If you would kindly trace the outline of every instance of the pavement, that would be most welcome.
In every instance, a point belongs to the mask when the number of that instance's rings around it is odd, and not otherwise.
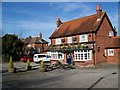
[[[10,73],[6,72],[2,73],[2,88],[85,88],[89,90],[91,90],[93,88],[118,88],[118,69],[117,65],[111,65],[113,64],[107,65],[101,65],[97,67],[78,67],[75,69],[67,70],[61,69],[57,69],[47,72],[40,72],[39,68],[39,64],[32,63],[33,67],[37,68],[29,71],[24,72]],[[20,63],[22,64],[16,63],[16,65],[22,65],[23,68],[25,65],[25,63]]]
[[[16,67],[18,72],[25,71],[25,68],[27,64],[26,62],[19,61],[15,61],[17,62],[14,62],[14,67]],[[0,73],[8,73],[8,69],[9,63],[3,62],[4,63],[0,63],[0,66],[3,68],[0,69]],[[31,62],[30,64],[35,70],[35,68],[39,68],[39,64],[37,64],[33,62]]]

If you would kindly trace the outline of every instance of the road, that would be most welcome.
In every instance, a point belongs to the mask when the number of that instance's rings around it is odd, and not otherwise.
[[[69,70],[57,69],[52,71],[46,72],[40,72],[40,70],[38,69],[33,70],[24,72],[10,73],[3,73],[2,76],[2,84],[3,88],[88,88],[86,89],[91,90],[93,88],[118,88],[118,67],[115,65],[111,65],[109,66],[102,66],[94,68],[92,67],[84,68],[80,68]]]

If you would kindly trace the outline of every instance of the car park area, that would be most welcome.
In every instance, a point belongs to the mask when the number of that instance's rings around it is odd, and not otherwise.
[[[37,64],[33,62],[31,62],[31,64],[34,69],[33,69],[29,71],[25,71],[24,73],[24,70],[22,71],[22,67],[24,67],[26,63],[20,62],[21,63],[17,62],[16,61],[15,65],[18,66],[19,70],[21,70],[20,72],[15,73],[11,73],[5,72],[7,73],[2,73],[2,87],[5,88],[88,88],[89,90],[93,88],[118,88],[118,69],[117,65],[102,65],[95,67],[76,67],[76,69],[70,69],[68,70],[60,68],[51,71],[45,72],[40,72],[39,68],[39,64]],[[6,66],[4,65],[3,65],[4,67]]]

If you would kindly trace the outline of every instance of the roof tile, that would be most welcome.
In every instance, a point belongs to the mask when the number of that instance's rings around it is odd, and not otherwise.
[[[60,25],[60,27],[55,30],[49,38],[51,39],[54,38],[62,37],[67,36],[79,34],[86,33],[93,31],[95,31],[99,24],[102,18],[101,16],[101,19],[99,20],[97,20],[97,14],[95,14],[81,18],[75,19],[70,21],[64,22]],[[102,14],[102,16],[106,13],[104,11]]]

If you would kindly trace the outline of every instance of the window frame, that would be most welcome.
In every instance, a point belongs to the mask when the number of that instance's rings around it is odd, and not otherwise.
[[[74,60],[77,61],[85,61],[92,60],[92,50],[85,50],[87,51],[83,50],[77,50],[79,51],[74,51]]]
[[[79,42],[88,42],[88,35],[86,34],[81,34],[83,35],[79,35]],[[85,38],[82,37],[85,36]]]
[[[52,60],[63,60],[64,58],[64,54],[60,52],[51,52],[51,56]],[[61,53],[61,58],[59,58],[59,56]],[[52,58],[55,56],[57,58]]]
[[[114,49],[112,49],[108,49],[108,56],[114,56]],[[112,54],[110,53],[111,51],[112,50]]]
[[[113,31],[110,31],[109,29],[109,37],[115,36],[114,35]]]
[[[56,37],[55,42],[56,45],[61,44],[61,38],[57,38]]]
[[[67,43],[72,43],[72,37],[67,37]]]

